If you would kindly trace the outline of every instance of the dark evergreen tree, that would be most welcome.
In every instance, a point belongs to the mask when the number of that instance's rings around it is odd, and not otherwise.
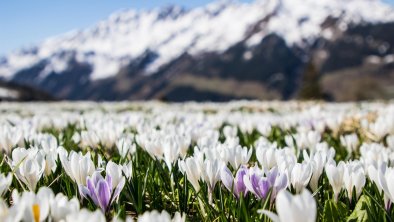
[[[309,62],[306,66],[302,76],[302,80],[299,92],[298,94],[298,98],[304,100],[314,100],[323,99],[323,94],[320,85],[320,75],[316,67],[313,63],[314,62]]]

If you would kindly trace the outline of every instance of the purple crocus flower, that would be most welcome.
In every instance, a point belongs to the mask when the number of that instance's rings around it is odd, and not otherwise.
[[[246,187],[243,181],[243,177],[247,174],[248,170],[245,166],[241,166],[237,172],[235,178],[233,176],[229,169],[225,166],[224,167],[221,172],[221,179],[224,186],[238,198],[239,198],[242,192],[244,196],[245,196],[247,192]]]
[[[86,198],[90,198],[96,205],[100,207],[103,212],[107,211],[114,200],[118,198],[119,195],[125,184],[124,176],[116,187],[113,187],[112,178],[108,173],[105,178],[104,178],[99,171],[95,171],[91,177],[87,177],[87,182],[86,180],[87,187],[81,186],[82,195]]]
[[[271,185],[269,181],[264,175],[262,171],[258,168],[254,167],[249,170],[248,175],[244,175],[243,180],[247,190],[254,194],[254,195],[260,199],[264,199],[266,198],[268,193],[271,188]]]
[[[265,173],[261,169],[256,166],[249,169],[245,166],[241,166],[237,172],[235,178],[233,176],[229,169],[225,166],[221,172],[221,179],[223,184],[229,191],[233,192],[236,197],[239,198],[242,192],[245,196],[249,192],[253,193],[257,198],[262,199],[266,199],[270,190],[272,190],[271,197],[271,201],[275,200],[277,193],[281,190],[286,188],[288,180],[286,174],[278,172],[280,171],[275,167]]]
[[[256,196],[261,199],[265,199],[270,190],[272,190],[271,195],[271,202],[276,198],[277,193],[281,190],[286,188],[288,180],[286,174],[279,172],[278,168],[275,167],[265,173],[265,177],[262,170],[255,166],[249,170],[248,174],[244,176],[244,184],[246,185],[246,189],[252,193]]]
[[[266,176],[269,182],[271,187],[272,187],[271,200],[272,202],[276,197],[277,193],[281,190],[286,188],[288,184],[288,182],[286,174],[282,173],[279,173],[279,171],[277,167],[275,167],[270,170],[271,171],[266,172]]]

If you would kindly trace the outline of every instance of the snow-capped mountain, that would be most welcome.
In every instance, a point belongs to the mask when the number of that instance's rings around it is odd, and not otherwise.
[[[16,51],[0,59],[0,78],[39,87],[63,98],[91,98],[102,82],[112,82],[111,88],[128,88],[114,83],[125,71],[131,82],[141,79],[138,84],[149,84],[168,68],[188,56],[193,60],[203,60],[213,54],[222,59],[229,53],[233,56],[241,56],[244,62],[260,59],[262,68],[272,65],[256,55],[261,44],[274,35],[284,41],[279,44],[295,62],[284,75],[300,75],[303,66],[313,53],[327,54],[327,50],[316,49],[318,40],[328,45],[343,37],[345,33],[356,26],[385,24],[394,21],[394,11],[390,6],[378,0],[257,0],[251,3],[242,3],[235,1],[217,1],[205,6],[188,10],[177,6],[173,6],[145,11],[127,10],[114,13],[107,19],[88,29],[74,31],[47,39],[37,46]],[[81,85],[91,89],[82,97],[75,97],[76,86],[71,86],[76,80]],[[71,85],[61,92],[55,91],[60,82]],[[166,82],[154,83],[162,86],[168,84],[170,76],[180,73],[173,70],[171,75],[165,77]],[[278,73],[271,73],[271,78],[283,78],[283,70],[279,70]],[[194,66],[192,70],[177,68],[184,73],[194,73],[199,68]],[[219,76],[229,78],[222,68],[216,68]],[[141,99],[150,96],[134,96],[137,92],[130,97],[123,95],[122,99],[133,98]],[[243,50],[230,51],[241,45]],[[279,48],[272,48],[275,52],[271,53],[272,57]],[[134,87],[136,83],[131,83],[127,86]],[[293,83],[300,82],[294,78]],[[100,96],[92,97],[101,100]],[[384,51],[384,56],[389,55]],[[264,43],[270,45],[275,43]]]

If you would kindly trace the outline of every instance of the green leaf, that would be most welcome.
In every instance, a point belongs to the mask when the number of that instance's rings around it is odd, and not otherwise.
[[[334,200],[326,200],[325,203],[323,212],[323,216],[322,220],[325,222],[331,222],[342,221],[346,221],[347,212],[348,212],[347,208],[345,204],[341,202],[336,203]]]
[[[368,196],[364,195],[362,195],[356,205],[354,210],[347,220],[347,222],[364,222],[368,221],[373,220],[373,219],[369,217],[374,215],[370,214],[368,209],[370,208],[372,203],[370,198]]]

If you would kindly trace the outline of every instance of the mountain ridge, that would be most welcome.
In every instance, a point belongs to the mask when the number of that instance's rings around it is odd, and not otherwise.
[[[353,27],[376,26],[394,21],[393,8],[377,0],[322,0],[318,2],[311,0],[298,1],[290,0],[257,0],[251,3],[242,3],[235,1],[219,1],[211,3],[206,6],[190,9],[174,6],[145,11],[127,10],[114,13],[107,19],[90,28],[47,39],[37,46],[12,53],[0,60],[0,75],[4,80],[35,86],[53,94],[58,98],[107,100],[120,99],[168,99],[162,92],[173,92],[168,88],[180,83],[175,77],[182,79],[184,75],[200,79],[201,84],[209,84],[202,78],[211,78],[234,79],[240,81],[258,81],[264,89],[259,91],[278,94],[277,99],[293,99],[302,83],[301,78],[304,67],[311,59],[324,72],[336,71],[332,67],[339,63],[333,56],[324,59],[324,54],[336,54],[325,47],[341,41],[345,38],[353,38],[349,32]],[[384,52],[375,56],[389,56],[392,50],[389,38],[380,43]],[[341,68],[348,68],[351,61],[343,64]],[[155,91],[148,89],[150,84],[155,86]],[[369,36],[364,30],[361,39]],[[367,52],[374,56],[375,51],[371,49]],[[193,86],[193,92],[202,87]],[[360,61],[356,60],[352,62],[360,66]],[[224,96],[227,98],[238,99],[238,97]],[[273,83],[273,78],[282,79]],[[258,95],[252,98],[265,98]],[[188,87],[182,86],[182,92]],[[240,95],[251,95],[245,92]],[[175,93],[178,97],[183,93]]]

